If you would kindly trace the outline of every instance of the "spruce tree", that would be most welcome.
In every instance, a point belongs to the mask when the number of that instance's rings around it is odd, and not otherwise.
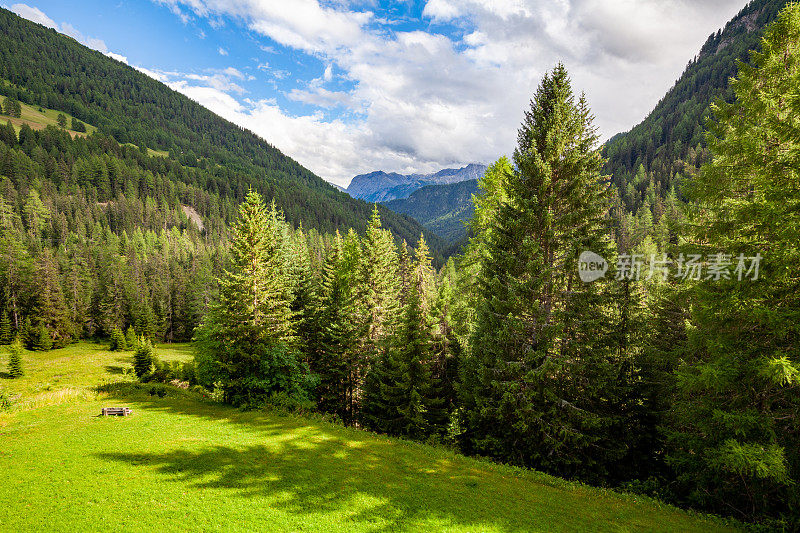
[[[441,429],[443,401],[437,393],[439,389],[434,382],[432,371],[434,359],[434,323],[431,310],[434,293],[434,274],[427,246],[422,235],[415,251],[415,261],[409,271],[409,284],[397,337],[391,348],[383,354],[373,367],[368,378],[364,402],[364,418],[373,429],[390,434],[407,436],[416,439],[424,439]]]
[[[800,113],[800,100],[795,98],[800,74],[800,4],[789,4],[764,34],[761,51],[752,53],[752,64],[740,64],[739,77],[730,83],[736,98],[733,103],[720,102],[712,107],[714,116],[707,139],[713,158],[692,182],[690,194],[699,205],[692,224],[692,247],[726,274],[720,277],[707,272],[692,289],[691,324],[684,363],[677,374],[678,394],[670,427],[670,461],[678,477],[679,494],[691,502],[748,519],[782,515],[785,524],[800,524],[800,433],[798,429],[800,393],[800,294],[797,274],[800,263],[800,193],[797,162],[800,134],[797,117]]]
[[[481,259],[477,283],[479,299],[475,330],[471,339],[471,354],[462,371],[464,442],[467,450],[493,455],[504,460],[568,476],[601,479],[624,450],[624,437],[617,428],[619,363],[614,344],[610,283],[607,279],[584,284],[578,277],[578,256],[584,251],[592,251],[614,263],[613,251],[607,228],[608,188],[600,174],[602,160],[596,149],[597,138],[585,97],[575,99],[565,67],[559,65],[541,82],[519,131],[513,171],[501,173],[508,182],[499,187],[505,195],[492,210],[491,219],[480,225],[490,229],[479,239]]]
[[[44,323],[40,321],[38,326],[32,326],[29,334],[30,340],[29,346],[31,350],[38,351],[47,351],[53,348],[53,339],[50,331]]]
[[[135,349],[137,342],[137,336],[135,331],[132,325],[130,325],[127,330],[125,334],[125,343],[128,350],[132,350]]]
[[[73,324],[71,323],[59,277],[59,267],[50,249],[46,247],[38,257],[38,267],[36,273],[36,314],[41,326],[48,330],[52,345],[62,347],[69,343],[74,337]]]
[[[319,329],[318,340],[318,349],[312,363],[312,368],[318,375],[320,380],[317,389],[317,397],[319,409],[337,415],[344,423],[350,425],[354,420],[356,381],[355,363],[359,345],[358,319],[355,296],[360,253],[360,245],[357,236],[351,231],[344,240],[337,231],[335,239],[327,254],[323,270],[323,283],[321,291],[321,307],[317,323]]]
[[[10,354],[9,359],[8,372],[11,378],[18,378],[24,376],[24,371],[22,359],[23,351],[22,343],[18,337],[10,346]]]
[[[115,326],[111,333],[110,338],[109,351],[124,351],[128,349],[128,348],[125,336],[119,328]]]
[[[382,227],[379,213],[376,204],[363,240],[363,252],[360,259],[359,272],[356,300],[359,305],[358,337],[360,346],[353,361],[355,389],[353,395],[358,404],[365,395],[366,377],[380,360],[388,356],[399,325],[401,284],[396,246],[390,232]]]
[[[133,365],[136,376],[141,380],[151,373],[155,360],[154,349],[150,340],[144,337],[140,337],[137,341],[135,351],[133,357]]]
[[[198,330],[198,375],[205,384],[222,383],[226,401],[241,405],[256,405],[274,393],[282,392],[304,400],[313,382],[299,356],[294,335],[291,305],[294,299],[293,284],[287,266],[287,225],[273,203],[270,209],[266,209],[259,194],[251,190],[239,210],[239,217],[232,230],[231,265],[219,279],[219,299],[215,302]]]

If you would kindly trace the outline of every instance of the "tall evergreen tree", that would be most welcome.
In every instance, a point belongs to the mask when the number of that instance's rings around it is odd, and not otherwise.
[[[490,223],[478,279],[479,303],[476,328],[471,340],[471,356],[465,364],[463,389],[465,442],[468,449],[563,475],[597,479],[602,477],[624,450],[624,437],[615,433],[620,361],[614,349],[612,307],[608,280],[584,283],[578,278],[578,256],[587,249],[613,261],[613,252],[607,232],[608,190],[600,175],[602,161],[596,149],[597,137],[585,98],[575,99],[565,67],[558,65],[541,83],[518,134],[518,145],[514,155],[515,169],[506,177],[505,194]]]
[[[137,340],[133,358],[133,367],[137,378],[142,379],[149,375],[152,370],[155,360],[154,350],[151,340],[145,337],[141,337]]]
[[[358,370],[356,366],[359,350],[359,318],[356,297],[360,260],[360,244],[357,236],[351,231],[344,240],[337,231],[333,244],[329,250],[324,264],[321,308],[318,315],[319,341],[312,368],[319,376],[320,382],[317,391],[318,404],[322,410],[336,415],[347,424],[352,424],[355,419],[356,398]]]
[[[52,339],[51,346],[62,347],[72,341],[74,337],[73,325],[70,320],[65,300],[60,282],[59,269],[55,259],[50,249],[46,247],[38,257],[38,268],[36,274],[37,293],[36,298],[36,314],[40,327],[44,328]]]
[[[800,190],[797,185],[800,130],[796,118],[800,112],[800,100],[795,98],[800,74],[800,5],[790,4],[766,32],[761,51],[752,53],[753,65],[741,64],[738,78],[731,83],[737,99],[731,104],[720,102],[713,107],[715,118],[707,138],[714,160],[703,166],[690,191],[700,208],[693,221],[695,250],[709,258],[709,269],[692,291],[691,324],[685,363],[678,372],[678,397],[670,430],[670,461],[676,470],[683,497],[708,508],[746,518],[783,514],[785,524],[800,524],[800,393],[800,279],[797,274],[800,263]]]
[[[360,406],[364,395],[365,383],[367,376],[380,359],[389,353],[397,330],[401,289],[397,249],[390,232],[382,228],[380,216],[376,204],[363,241],[363,250],[360,258],[356,300],[359,305],[358,334],[359,344],[353,364],[354,370],[354,404]]]
[[[438,393],[440,389],[434,381],[432,369],[434,361],[434,322],[432,314],[434,275],[427,245],[421,236],[415,252],[415,260],[409,273],[409,285],[397,336],[391,349],[382,354],[371,369],[365,394],[364,419],[373,429],[395,435],[402,435],[417,439],[423,439],[442,429],[444,402]]]
[[[214,304],[198,330],[199,351],[197,359],[199,377],[208,385],[221,381],[227,402],[243,405],[255,405],[274,393],[282,392],[304,399],[311,385],[307,369],[301,362],[297,351],[293,332],[291,304],[294,298],[285,255],[286,224],[273,203],[271,209],[266,209],[259,194],[250,191],[239,209],[239,219],[232,230],[231,265],[219,279],[219,300]]]

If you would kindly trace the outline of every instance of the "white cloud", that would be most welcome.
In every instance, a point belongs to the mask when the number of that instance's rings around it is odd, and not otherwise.
[[[630,128],[650,111],[699,49],[708,34],[722,26],[741,6],[744,0],[428,0],[423,11],[424,21],[432,23],[422,31],[403,31],[369,11],[368,2],[344,0],[255,0],[152,0],[169,8],[185,21],[199,16],[215,28],[230,20],[270,40],[259,46],[270,54],[284,46],[311,55],[326,65],[318,79],[300,82],[284,96],[320,109],[306,116],[292,116],[271,100],[247,101],[241,82],[248,77],[234,69],[180,75],[139,69],[171,85],[225,117],[257,133],[323,177],[342,185],[355,174],[371,170],[424,171],[476,161],[489,162],[513,150],[517,127],[542,75],[559,60],[568,65],[576,91],[585,91],[604,138]],[[269,84],[288,79],[291,73],[273,69],[263,61],[256,67],[270,74]],[[449,26],[465,30],[463,40],[456,41],[445,34]],[[347,91],[329,86],[336,78],[350,81],[353,87]],[[337,119],[331,109],[348,110],[349,120]],[[47,17],[40,11],[26,6],[29,17]],[[92,46],[109,54],[104,42],[96,40]]]
[[[447,0],[429,0],[426,4],[423,10],[423,16],[440,21],[448,21],[456,18],[459,14],[459,10],[454,4]]]
[[[24,18],[51,28],[57,29],[57,24],[38,8],[26,5],[21,3],[11,5],[10,10],[13,12]]]
[[[106,52],[106,55],[123,63],[128,64],[128,60],[127,57],[113,52],[108,51],[110,52]]]
[[[218,53],[223,56],[227,56],[228,55],[228,51],[225,49],[219,46]]]
[[[237,109],[227,108],[228,118],[257,132],[323,177],[341,184],[356,173],[381,168],[387,170],[425,170],[474,161],[488,162],[513,150],[518,125],[541,76],[560,59],[569,67],[577,91],[585,90],[604,138],[630,128],[651,110],[710,33],[723,25],[741,6],[742,0],[495,0],[429,0],[423,9],[424,18],[434,23],[429,30],[408,32],[375,28],[376,17],[359,3],[338,1],[295,0],[290,8],[281,0],[156,0],[164,4],[182,6],[197,16],[212,19],[229,17],[281,45],[314,55],[326,64],[322,77],[290,90],[286,97],[323,109],[338,107],[356,111],[363,117],[347,121],[331,119],[322,114],[293,118],[272,104],[259,104]],[[334,68],[355,85],[348,93],[324,87],[333,79]],[[463,41],[455,42],[440,33],[440,23],[468,29]],[[212,102],[210,94],[199,95]],[[220,98],[212,97],[220,108]]]

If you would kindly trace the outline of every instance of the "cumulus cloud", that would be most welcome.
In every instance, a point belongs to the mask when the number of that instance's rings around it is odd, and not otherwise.
[[[146,71],[230,120],[256,132],[324,178],[343,185],[355,174],[380,168],[391,171],[425,171],[477,161],[489,162],[513,150],[517,126],[542,75],[560,60],[570,69],[576,90],[585,91],[603,138],[631,128],[653,108],[706,38],[739,10],[744,0],[452,0],[428,0],[424,7],[422,28],[415,32],[375,14],[375,3],[357,0],[274,0],[152,0],[169,8],[184,21],[203,19],[216,28],[228,21],[264,38],[259,47],[270,54],[282,46],[322,61],[326,70],[313,81],[298,80],[283,96],[314,108],[306,115],[292,115],[272,100],[248,100],[243,78],[232,71],[212,71],[174,76]],[[290,73],[258,60],[257,69],[270,75],[266,83],[289,82]]]
[[[324,109],[338,107],[358,111],[360,118],[349,121],[327,119],[320,113],[294,118],[270,103],[246,108],[226,108],[227,117],[254,130],[327,179],[342,184],[355,173],[380,168],[387,170],[425,170],[475,161],[489,162],[513,149],[517,126],[540,77],[559,60],[571,70],[575,87],[586,92],[604,138],[628,129],[643,118],[670,86],[708,34],[724,24],[741,6],[742,0],[556,0],[428,0],[422,15],[431,25],[423,31],[398,31],[383,24],[362,2],[297,0],[289,7],[279,0],[156,0],[165,5],[182,7],[201,18],[230,18],[281,45],[314,55],[327,64],[322,79],[288,91],[287,98]],[[323,87],[333,79],[334,68],[354,84],[347,93]],[[441,28],[445,25],[463,29],[463,38],[457,38]],[[222,109],[220,99],[215,97],[216,110]]]
[[[11,6],[10,10],[22,17],[50,28],[58,29],[58,25],[44,13],[36,7],[29,6],[25,4],[18,3]]]

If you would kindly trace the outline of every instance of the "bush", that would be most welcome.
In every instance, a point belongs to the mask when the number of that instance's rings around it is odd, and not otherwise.
[[[123,351],[127,350],[127,342],[125,337],[122,332],[119,328],[115,326],[111,333],[109,351]]]
[[[11,399],[4,389],[0,388],[0,412],[6,411],[10,410],[11,406]]]
[[[12,344],[9,359],[8,372],[11,378],[18,378],[23,376],[24,372],[22,360],[23,349],[21,341],[17,338]]]
[[[314,401],[293,396],[284,391],[271,394],[266,403],[266,408],[276,408],[281,411],[298,413],[300,414],[309,413],[315,410],[317,406]]]
[[[140,337],[138,341],[134,355],[134,371],[137,377],[141,380],[145,378],[150,374],[154,364],[155,357],[152,343],[147,339]]]

